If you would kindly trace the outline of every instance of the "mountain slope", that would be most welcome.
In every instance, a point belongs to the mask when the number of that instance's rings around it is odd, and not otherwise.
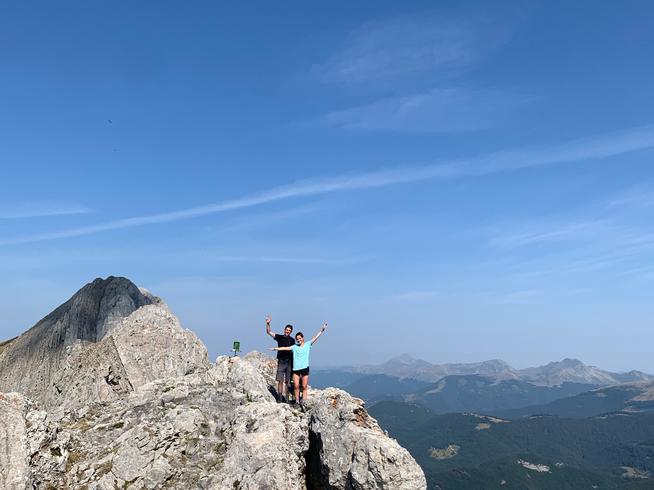
[[[649,487],[621,475],[654,475],[654,413],[622,414],[582,419],[569,419],[554,417],[542,417],[511,421],[473,414],[432,415],[413,404],[388,401],[376,404],[369,410],[384,428],[410,451],[425,471],[431,488],[495,488],[504,479],[506,488],[537,488],[541,489],[584,488],[597,485],[601,488],[652,488],[654,481],[648,478]]]
[[[110,277],[106,279],[98,279],[86,285],[76,293],[71,298],[40,321],[29,330],[0,347],[0,391],[17,391],[30,395],[38,394],[37,397],[54,390],[55,375],[63,368],[68,356],[67,351],[75,344],[79,342],[87,343],[100,341],[123,319],[140,307],[156,302],[156,298],[139,290],[135,285],[125,278]]]
[[[509,410],[492,412],[495,414],[507,418],[517,418],[540,414],[555,415],[564,417],[579,418],[591,417],[610,412],[622,412],[631,413],[654,410],[654,381],[645,381],[608,387],[581,393],[575,396],[556,400],[546,404],[529,406]]]
[[[447,376],[436,383],[406,397],[407,401],[422,403],[435,413],[462,412],[471,411],[485,413],[490,413],[513,408],[545,403],[591,390],[597,387],[592,385],[565,382],[558,386],[540,386],[517,379],[497,381],[481,376],[474,375],[470,376]]]

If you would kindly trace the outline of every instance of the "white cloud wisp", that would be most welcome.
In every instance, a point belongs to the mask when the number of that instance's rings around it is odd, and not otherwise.
[[[0,220],[20,219],[42,217],[60,216],[67,215],[83,214],[92,212],[93,210],[81,204],[51,201],[20,201],[16,202],[0,202]]]
[[[524,168],[595,159],[603,159],[635,151],[654,149],[654,124],[627,130],[569,142],[546,148],[535,148],[494,153],[481,157],[444,163],[411,167],[401,167],[359,174],[350,174],[328,179],[304,181],[277,187],[252,195],[207,205],[151,215],[138,216],[75,228],[0,240],[2,246],[88,235],[112,230],[184,220],[202,216],[258,206],[269,203],[295,198],[326,194],[335,192],[367,189],[435,179],[447,179],[482,176]]]

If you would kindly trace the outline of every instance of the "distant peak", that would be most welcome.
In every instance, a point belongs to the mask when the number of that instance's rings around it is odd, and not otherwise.
[[[560,363],[567,366],[583,366],[584,364],[583,362],[577,359],[571,358],[566,358],[559,362]]]
[[[499,359],[489,359],[491,360],[484,361],[483,364],[490,365],[495,365],[509,368],[511,367],[508,363],[503,360]]]
[[[408,353],[404,353],[400,355],[392,358],[390,361],[391,362],[412,363],[418,360],[409,354]]]

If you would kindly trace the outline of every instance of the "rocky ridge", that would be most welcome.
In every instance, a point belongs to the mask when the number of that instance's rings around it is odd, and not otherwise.
[[[387,436],[365,409],[362,401],[339,389],[311,390],[307,413],[273,400],[274,359],[255,352],[242,357],[221,357],[209,364],[203,343],[190,331],[184,330],[163,302],[139,290],[125,279],[111,278],[91,283],[29,331],[1,348],[0,406],[0,488],[76,488],[99,489],[132,488],[267,489],[426,489],[424,473],[405,449]],[[47,368],[36,378],[23,371],[36,365],[35,358],[12,364],[18,353],[29,356],[38,352]],[[117,311],[101,307],[115,303]],[[36,388],[28,383],[38,379]]]

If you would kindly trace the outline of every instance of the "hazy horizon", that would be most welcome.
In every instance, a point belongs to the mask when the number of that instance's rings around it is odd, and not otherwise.
[[[378,363],[403,353],[435,363],[474,362],[498,358],[520,369],[570,357],[610,371],[654,371],[651,288],[654,284],[654,101],[650,82],[654,75],[654,6],[650,3],[543,2],[369,2],[316,5],[293,2],[282,7],[263,2],[240,4],[153,2],[114,5],[73,2],[66,7],[41,0],[35,4],[12,3],[0,7],[3,109],[0,113],[2,180],[0,199],[0,340],[23,332],[95,277],[124,276],[165,299],[184,326],[197,332],[214,358],[240,339],[245,350],[264,350],[271,345],[262,320],[269,313],[278,332],[287,322],[311,336],[325,320],[331,325],[311,356],[316,367]]]

